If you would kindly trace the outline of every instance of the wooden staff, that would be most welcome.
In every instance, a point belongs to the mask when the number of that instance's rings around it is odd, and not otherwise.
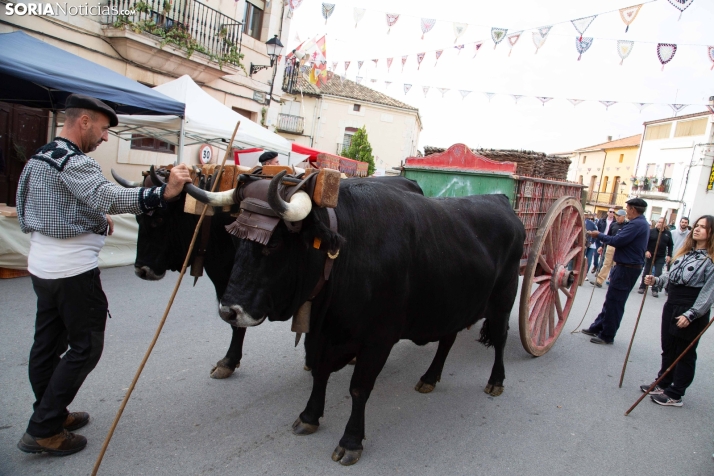
[[[185,259],[178,279],[165,310],[159,325],[129,388],[122,402],[104,442],[94,466],[91,475],[96,476],[104,455],[118,423],[137,382],[150,355],[157,341],[168,315],[188,265],[197,237],[199,231],[205,215],[209,206],[205,206],[198,221]],[[238,129],[240,125],[240,120],[236,125],[232,136],[214,182],[211,188],[212,193],[217,187],[226,161],[230,153],[232,145]]]
[[[677,364],[684,356],[703,335],[707,330],[714,322],[714,318],[712,318],[707,325],[689,345],[678,357],[666,370],[649,388],[646,393],[645,393],[627,410],[624,415],[628,416],[634,409],[661,381]]]
[[[621,388],[623,381],[628,359],[630,354],[633,343],[643,308],[646,299],[649,286],[646,283],[641,304],[637,317],[636,322],[625,359],[624,361],[620,379],[619,384],[619,388]],[[658,247],[662,233],[662,230],[659,230],[658,236],[655,247],[654,252],[651,256],[651,258],[650,273],[654,267]]]

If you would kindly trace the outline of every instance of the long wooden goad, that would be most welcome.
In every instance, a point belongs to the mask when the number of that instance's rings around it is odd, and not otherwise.
[[[104,455],[118,423],[146,363],[156,343],[164,325],[188,265],[202,223],[208,209],[207,205],[203,210],[198,221],[185,259],[178,279],[170,298],[159,325],[129,388],[121,404],[99,454],[92,471],[91,475],[96,476]],[[229,155],[238,129],[240,125],[240,120],[236,125],[222,162],[211,190],[213,193],[218,185],[224,166]]]

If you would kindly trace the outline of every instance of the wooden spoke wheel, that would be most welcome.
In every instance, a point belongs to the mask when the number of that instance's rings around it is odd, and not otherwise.
[[[522,343],[526,351],[535,356],[542,356],[552,347],[560,334],[566,322],[582,278],[585,244],[585,233],[582,206],[573,197],[562,197],[551,206],[536,233],[527,262],[521,291],[519,328]]]

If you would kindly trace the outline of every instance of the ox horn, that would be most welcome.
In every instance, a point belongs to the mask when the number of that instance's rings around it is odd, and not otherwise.
[[[214,207],[225,206],[230,206],[235,203],[233,199],[234,191],[233,189],[222,192],[211,192],[203,190],[190,183],[189,183],[184,186],[184,190],[191,196],[200,202]]]
[[[298,222],[304,219],[310,212],[312,208],[312,202],[307,193],[301,190],[294,193],[290,199],[289,203],[284,201],[279,195],[278,191],[278,187],[286,173],[284,170],[275,175],[271,182],[268,191],[268,203],[273,211],[274,211],[283,219],[290,222]]]
[[[154,185],[159,187],[165,184],[165,181],[160,178],[156,172],[154,167],[153,164],[150,168],[149,172],[151,180]]]
[[[132,188],[141,187],[143,184],[140,182],[130,181],[125,179],[117,174],[112,167],[111,173],[115,181],[120,185],[125,188]]]

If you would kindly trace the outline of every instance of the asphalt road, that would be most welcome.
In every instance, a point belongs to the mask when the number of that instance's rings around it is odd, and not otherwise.
[[[647,299],[622,390],[617,388],[620,372],[642,297],[633,290],[620,331],[613,347],[593,345],[584,334],[570,334],[582,316],[593,288],[587,283],[581,287],[565,330],[551,351],[538,359],[526,354],[519,341],[517,305],[512,312],[506,354],[505,393],[495,398],[483,393],[493,361],[493,351],[477,343],[478,328],[460,333],[448,359],[442,380],[430,395],[419,394],[412,389],[433,358],[437,344],[420,347],[406,341],[395,346],[367,405],[365,452],[356,466],[343,467],[329,459],[342,434],[351,408],[348,390],[352,367],[333,375],[328,388],[326,411],[317,434],[295,437],[289,428],[307,402],[311,386],[311,375],[303,370],[303,346],[294,349],[290,323],[266,323],[247,332],[242,367],[226,381],[209,379],[209,369],[224,355],[230,340],[230,328],[218,318],[212,284],[203,277],[194,289],[185,279],[166,325],[119,424],[100,469],[103,475],[208,475],[449,474],[562,475],[645,474],[714,475],[712,399],[714,395],[712,334],[705,335],[700,348],[697,374],[681,408],[661,407],[646,399],[628,418],[622,414],[641,394],[637,386],[653,381],[659,364],[659,320],[665,297]],[[0,475],[89,475],[121,401],[152,338],[178,275],[170,274],[162,282],[148,283],[135,278],[131,267],[107,269],[101,274],[113,317],[108,323],[103,357],[82,388],[70,409],[90,412],[93,421],[79,432],[90,440],[86,450],[64,458],[24,454],[15,447],[31,415],[32,393],[27,377],[27,362],[33,335],[35,300],[29,277],[0,282]],[[585,322],[586,326],[598,314],[607,289],[596,289]]]

